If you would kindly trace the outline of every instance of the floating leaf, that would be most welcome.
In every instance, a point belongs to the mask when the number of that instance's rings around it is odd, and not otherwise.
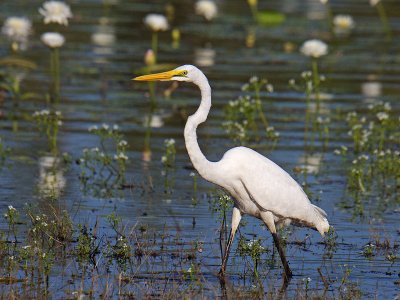
[[[284,14],[278,12],[270,11],[260,11],[258,12],[257,13],[256,18],[259,25],[268,26],[278,25],[284,22],[286,18]]]

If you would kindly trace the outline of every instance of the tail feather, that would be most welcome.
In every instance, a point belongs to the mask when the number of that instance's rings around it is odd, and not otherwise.
[[[319,207],[315,205],[313,205],[314,209],[321,215],[322,215],[322,217],[326,219],[327,218],[327,214],[324,210]]]
[[[315,223],[315,225],[319,233],[320,233],[323,237],[325,233],[329,231],[329,227],[330,227],[329,223],[327,219],[327,215],[325,211],[322,209],[314,205],[313,206],[313,207],[316,213],[318,219]]]

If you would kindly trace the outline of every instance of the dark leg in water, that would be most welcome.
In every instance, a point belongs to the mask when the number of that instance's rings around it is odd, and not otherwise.
[[[283,249],[281,245],[281,241],[277,234],[278,233],[272,233],[273,239],[274,239],[274,243],[277,249],[279,254],[284,268],[285,280],[289,281],[292,276],[292,272],[291,271],[288,263]]]

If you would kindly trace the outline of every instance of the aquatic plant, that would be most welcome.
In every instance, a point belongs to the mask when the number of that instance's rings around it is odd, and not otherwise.
[[[75,253],[77,257],[79,262],[84,265],[89,262],[95,264],[95,259],[96,255],[100,253],[100,241],[98,241],[96,236],[93,234],[92,230],[89,230],[86,226],[79,224],[78,226],[79,230],[79,234],[77,238],[77,243],[75,249]]]
[[[165,141],[164,139],[165,154],[161,157],[161,161],[164,167],[164,169],[162,173],[165,178],[164,182],[165,190],[166,193],[171,193],[174,182],[171,179],[169,175],[171,170],[175,170],[175,158],[176,154],[175,141],[174,139],[166,139]]]
[[[169,28],[169,24],[167,19],[164,15],[156,14],[150,14],[145,17],[144,22],[147,27],[152,31],[152,48],[155,58],[155,62],[157,62],[158,46],[158,32],[163,31],[167,31]]]
[[[7,212],[4,214],[4,218],[5,218],[8,225],[8,229],[7,233],[9,234],[12,233],[14,240],[14,242],[17,242],[17,229],[16,225],[19,221],[19,213],[17,209],[16,209],[11,205],[9,205],[8,208]],[[9,237],[10,238],[7,234],[7,241],[9,241]]]
[[[255,76],[250,79],[248,83],[242,86],[242,90],[245,94],[241,96],[237,99],[228,103],[224,108],[225,122],[221,125],[234,141],[244,145],[254,141],[259,141],[260,139],[258,123],[261,121],[265,137],[273,149],[279,137],[279,133],[275,129],[269,122],[263,111],[263,107],[261,94],[262,90],[269,93],[273,92],[273,86],[265,79],[260,79]]]
[[[57,105],[60,101],[60,59],[59,48],[63,46],[65,42],[64,36],[58,33],[54,32],[49,32],[42,34],[41,39],[44,44],[49,47],[51,51],[50,62],[50,71],[53,81],[53,95],[52,99]]]
[[[2,28],[2,32],[11,42],[11,49],[15,52],[19,50],[26,50],[28,38],[32,31],[32,24],[30,20],[24,17],[8,17],[5,21]]]
[[[344,36],[348,35],[355,26],[355,23],[351,15],[336,15],[333,19],[333,29],[335,34],[339,36]]]
[[[241,257],[250,257],[252,261],[253,265],[253,274],[256,279],[259,277],[258,270],[259,263],[261,258],[261,255],[268,252],[268,249],[262,246],[262,242],[260,239],[256,239],[248,240],[243,236],[241,236],[239,240],[238,245],[237,251]]]
[[[11,153],[11,149],[10,148],[5,146],[1,137],[0,138],[0,171],[4,165],[8,155]]]
[[[323,4],[326,10],[328,25],[329,25],[329,29],[332,30],[333,28],[334,23],[333,20],[333,15],[331,6],[329,1],[327,0],[320,0],[320,3]]]
[[[195,3],[195,11],[197,15],[201,15],[202,16],[208,21],[210,21],[216,17],[218,13],[218,8],[213,0],[200,0]]]
[[[68,24],[68,19],[72,18],[74,16],[73,15],[69,6],[65,3],[61,1],[45,1],[40,9],[39,7],[39,12],[43,17],[43,21],[45,24],[54,23],[58,23],[58,24],[67,26]]]
[[[250,8],[253,18],[256,22],[257,19],[258,11],[258,0],[247,0],[247,2]]]
[[[329,230],[326,234],[324,238],[325,248],[324,258],[332,259],[333,258],[333,254],[337,251],[338,245],[337,238],[338,240],[338,235],[336,232],[336,231],[333,226],[330,226]]]
[[[390,24],[384,5],[383,6],[383,1],[379,0],[370,0],[370,4],[372,7],[376,7],[377,11],[378,11],[379,17],[383,27],[386,34],[386,40],[390,41],[392,38],[392,32]]]
[[[101,197],[108,197],[114,195],[116,191],[122,188],[125,183],[125,175],[128,156],[126,155],[128,144],[124,139],[117,125],[110,126],[107,124],[102,124],[100,127],[96,125],[89,127],[89,132],[96,135],[100,139],[99,143],[99,147],[87,148],[83,149],[83,156],[78,160],[81,170],[80,178],[84,191],[90,191]],[[114,150],[112,152],[110,148]]]
[[[175,159],[176,153],[175,144],[175,140],[173,139],[167,139],[164,141],[165,151],[165,155],[162,156],[161,161],[163,164],[165,168],[174,168],[175,166]]]
[[[323,149],[328,146],[330,132],[329,128],[331,124],[331,119],[325,111],[321,109],[321,104],[319,98],[319,92],[316,88],[314,75],[312,71],[303,71],[300,76],[300,80],[290,79],[289,82],[289,86],[293,89],[304,94],[306,102],[304,137],[305,146],[313,150],[315,142],[317,138],[321,141]],[[325,79],[325,75],[318,75],[318,83],[319,87]]]
[[[328,54],[328,48],[327,44],[317,39],[307,40],[309,41],[304,42],[300,49],[301,53],[306,56],[311,57],[312,74],[313,84],[313,90],[314,90],[318,106],[319,108],[320,97],[319,90],[320,82],[320,78],[318,68],[318,60],[320,57]]]
[[[47,138],[50,150],[54,153],[57,152],[57,140],[58,136],[59,128],[62,124],[62,115],[60,111],[49,110],[44,108],[43,110],[34,112],[32,116],[35,121],[36,121],[38,128],[40,132],[45,134]]]
[[[193,191],[192,204],[194,207],[197,206],[198,201],[197,196],[198,185],[197,180],[197,176],[195,172],[191,172],[189,176],[193,178]]]
[[[399,132],[400,120],[392,111],[390,103],[379,102],[368,106],[368,111],[364,113],[353,111],[347,114],[346,119],[349,129],[347,133],[351,138],[352,142],[352,147],[341,146],[341,149],[336,149],[334,153],[341,156],[351,163],[348,169],[347,186],[358,206],[362,207],[360,200],[359,194],[373,194],[377,193],[387,195],[385,201],[384,207],[386,207],[395,200],[398,194],[398,184],[400,176],[400,130]],[[358,209],[360,216],[364,213],[362,209]],[[380,201],[375,202],[378,206]]]
[[[174,28],[171,32],[172,44],[172,48],[174,49],[178,49],[180,46],[181,35],[181,31],[177,28]]]

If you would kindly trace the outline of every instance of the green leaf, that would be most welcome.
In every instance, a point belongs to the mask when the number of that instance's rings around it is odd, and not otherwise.
[[[269,26],[278,25],[284,22],[286,18],[285,15],[278,12],[270,11],[259,11],[256,16],[258,24],[264,26]]]

